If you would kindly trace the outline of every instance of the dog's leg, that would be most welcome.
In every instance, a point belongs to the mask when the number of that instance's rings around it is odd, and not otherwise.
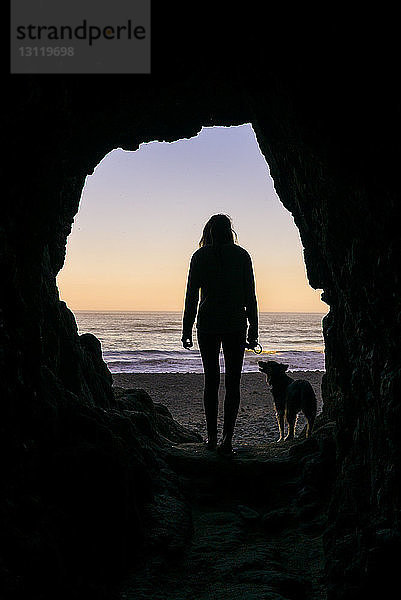
[[[295,427],[295,426],[297,415],[287,411],[285,417],[286,415],[286,420],[288,424],[288,432],[286,438],[285,436],[285,441],[290,441],[294,439]]]
[[[307,424],[306,433],[306,438],[309,438],[312,432],[313,427],[315,419],[316,413],[311,413],[313,414],[306,415]]]
[[[276,411],[276,415],[279,431],[280,436],[277,442],[281,442],[283,440],[284,436],[284,413],[280,411],[281,412]]]

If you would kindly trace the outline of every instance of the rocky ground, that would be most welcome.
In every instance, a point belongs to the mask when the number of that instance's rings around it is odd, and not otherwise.
[[[117,593],[119,600],[224,600],[229,599],[264,600],[314,600],[326,598],[323,564],[323,536],[326,524],[326,511],[332,480],[334,460],[333,424],[319,417],[313,439],[306,440],[301,436],[292,443],[279,445],[272,443],[248,445],[239,448],[233,458],[222,458],[217,453],[208,451],[197,433],[192,433],[174,421],[166,407],[155,403],[156,420],[161,446],[159,466],[162,484],[155,492],[154,501],[149,506],[147,517],[150,532],[142,558],[124,580]],[[120,404],[126,396],[133,398],[133,392],[120,389]]]
[[[326,597],[324,584],[322,535],[325,525],[325,516],[311,489],[297,489],[295,461],[270,457],[269,449],[249,451],[246,456],[233,459],[222,479],[230,479],[236,492],[232,497],[225,486],[215,484],[226,469],[226,461],[206,455],[206,451],[192,444],[174,448],[170,456],[178,471],[185,471],[193,497],[191,505],[192,535],[184,552],[171,551],[166,557],[154,556],[139,573],[128,578],[120,597],[125,600],[186,600],[190,598],[204,600],[248,599],[253,600],[322,599]],[[211,472],[210,485],[205,484],[208,468]],[[256,485],[250,488],[253,477]],[[204,474],[199,478],[199,469]]]

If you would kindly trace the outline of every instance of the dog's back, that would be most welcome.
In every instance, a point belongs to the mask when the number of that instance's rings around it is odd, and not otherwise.
[[[302,411],[307,419],[310,420],[315,418],[317,410],[317,400],[313,389],[310,383],[305,380],[293,380],[288,386],[286,392],[286,408],[287,414],[294,415],[301,411]]]

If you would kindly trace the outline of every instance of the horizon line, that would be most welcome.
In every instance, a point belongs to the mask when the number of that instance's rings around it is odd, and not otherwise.
[[[67,305],[67,308],[73,312],[88,312],[119,313],[179,313],[183,314],[183,310],[176,310],[154,309],[133,309],[129,310],[125,309],[73,309]],[[268,311],[257,311],[261,314],[277,314],[275,313],[284,314],[319,314],[326,315],[329,311],[324,312],[318,311],[304,311],[298,310],[287,311],[272,310]]]

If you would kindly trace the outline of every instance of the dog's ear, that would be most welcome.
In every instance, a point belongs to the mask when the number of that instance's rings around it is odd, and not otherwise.
[[[280,365],[281,369],[285,372],[288,369],[289,365],[287,364],[282,364]]]

